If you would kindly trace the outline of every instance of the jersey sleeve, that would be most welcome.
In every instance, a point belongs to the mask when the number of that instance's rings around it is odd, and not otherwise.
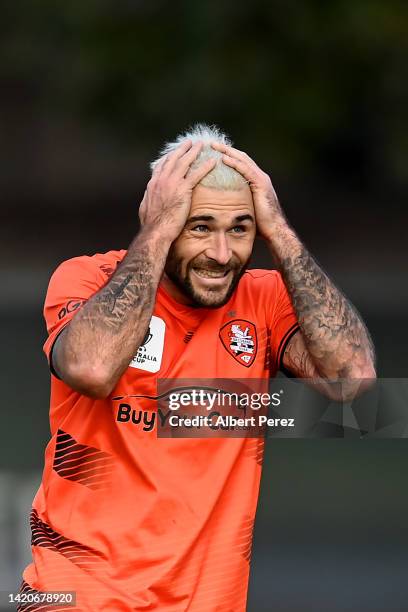
[[[271,365],[274,370],[282,369],[282,363],[284,352],[289,341],[292,337],[299,329],[299,324],[286,287],[279,272],[275,272],[276,278],[276,284],[275,303],[271,306],[272,313],[268,314],[271,316],[270,333]]]
[[[78,257],[64,262],[56,269],[50,280],[44,306],[44,317],[46,322],[48,337],[43,347],[50,366],[51,372],[56,375],[52,365],[52,351],[56,338],[86,302],[103,284],[98,273],[98,269],[91,257]]]

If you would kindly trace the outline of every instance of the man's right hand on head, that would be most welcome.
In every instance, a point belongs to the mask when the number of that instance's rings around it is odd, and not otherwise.
[[[192,193],[194,188],[214,167],[217,161],[213,158],[205,161],[195,171],[189,172],[192,163],[196,160],[202,149],[202,142],[197,142],[193,146],[191,140],[186,140],[176,149],[161,159],[155,168],[146,189],[139,211],[140,222],[143,227],[149,227],[162,234],[164,238],[172,242],[179,236],[185,225],[190,210]]]

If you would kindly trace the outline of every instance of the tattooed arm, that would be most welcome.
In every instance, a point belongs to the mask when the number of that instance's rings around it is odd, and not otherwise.
[[[368,332],[361,318],[353,306],[334,285],[308,252],[286,220],[268,175],[262,171],[248,155],[231,147],[213,144],[214,148],[224,153],[222,161],[233,167],[247,179],[252,191],[258,232],[264,237],[280,269],[295,310],[301,329],[290,341],[286,349],[283,364],[297,376],[307,378],[322,378],[335,381],[340,380],[367,379],[375,378],[374,349]]]
[[[314,378],[316,375],[334,381],[341,379],[362,379],[375,377],[374,360],[374,349],[369,335],[364,323],[355,308],[335,286],[312,257],[283,217],[275,224],[275,228],[268,241],[269,247],[278,264],[294,307],[303,334],[296,334],[289,343],[283,361],[284,365],[298,376]]]
[[[132,359],[143,340],[154,308],[157,288],[161,278],[170,246],[182,230],[190,210],[192,189],[214,166],[215,160],[208,160],[186,176],[202,147],[201,142],[192,146],[191,141],[185,141],[157,165],[147,187],[139,212],[142,229],[130,246],[126,256],[107,284],[89,299],[56,340],[53,351],[53,366],[56,372],[71,388],[91,397],[107,397]]]
[[[94,397],[107,397],[136,352],[143,340],[153,311],[157,287],[160,280],[169,246],[160,233],[147,230],[142,230],[129,247],[127,255],[110,280],[105,286],[92,296],[58,337],[55,343],[52,355],[53,367],[58,375],[72,388],[86,395]]]

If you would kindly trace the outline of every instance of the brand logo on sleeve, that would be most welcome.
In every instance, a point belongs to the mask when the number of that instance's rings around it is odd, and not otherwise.
[[[154,373],[159,371],[161,365],[164,346],[165,328],[165,323],[160,317],[152,316],[146,335],[135,356],[129,364],[130,367],[143,370]]]
[[[252,364],[256,356],[257,350],[257,339],[256,328],[254,324],[245,320],[235,320],[227,323],[221,328],[219,334],[223,345],[230,355],[243,366],[248,367]]]
[[[75,311],[81,307],[85,302],[87,300],[70,300],[64,305],[58,313],[58,318],[59,320],[63,319],[66,315],[71,313]]]

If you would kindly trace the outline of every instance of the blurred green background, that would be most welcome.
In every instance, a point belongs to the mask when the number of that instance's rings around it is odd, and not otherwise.
[[[48,429],[49,374],[41,349],[46,334],[40,311],[49,276],[61,260],[81,254],[126,247],[137,230],[137,209],[149,176],[148,165],[164,143],[198,120],[219,125],[270,174],[290,221],[329,274],[359,308],[371,331],[377,348],[380,376],[406,377],[408,368],[407,284],[408,102],[408,4],[402,1],[350,0],[315,1],[187,2],[105,0],[64,3],[27,0],[22,3],[4,2],[0,27],[0,269],[3,289],[0,294],[1,330],[2,423],[0,438],[0,591],[15,588],[29,553],[28,513],[33,493],[38,486]],[[255,538],[248,608],[250,612],[404,611],[408,608],[406,519],[408,503],[405,481],[408,459],[405,441],[273,440],[268,443]],[[261,243],[254,256],[253,267],[272,265]]]

